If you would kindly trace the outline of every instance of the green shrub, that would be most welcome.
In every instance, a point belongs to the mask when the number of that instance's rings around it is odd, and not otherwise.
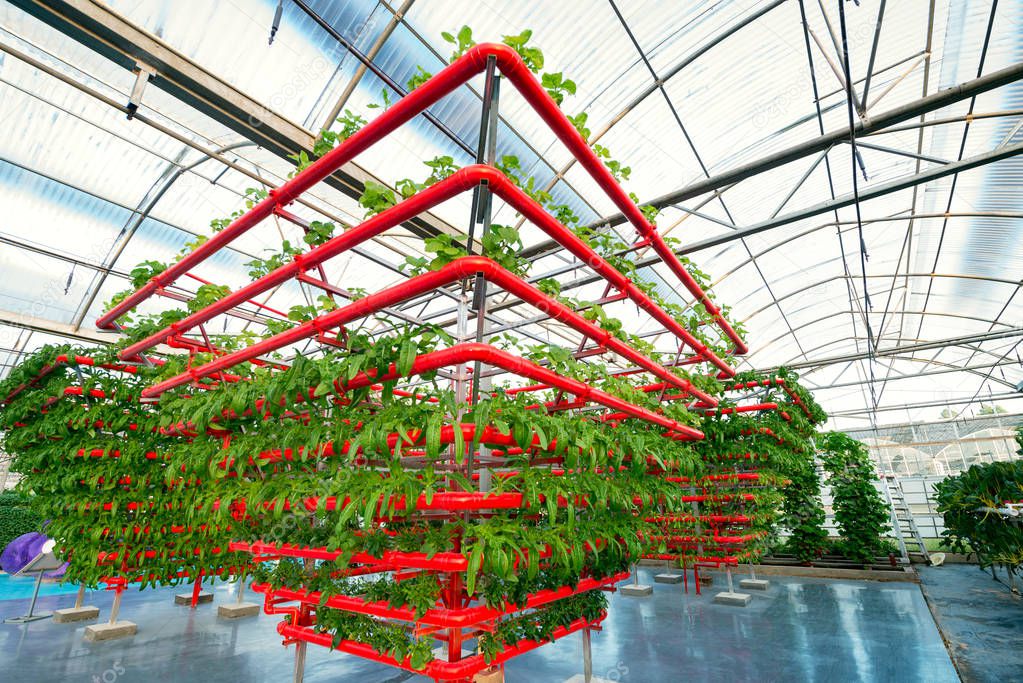
[[[866,564],[871,563],[875,557],[888,554],[889,546],[884,537],[890,528],[890,510],[873,483],[877,477],[866,446],[841,432],[830,432],[819,436],[817,441],[824,467],[830,474],[828,482],[831,486],[835,512],[835,519],[841,535],[845,554],[852,560]]]
[[[1023,526],[993,511],[1002,507],[1005,503],[1023,500],[1023,460],[974,465],[958,476],[949,478],[935,485],[937,493],[937,511],[943,514],[945,529],[943,536],[947,545],[955,551],[976,553],[982,567],[1003,564],[1013,567],[1023,564]]]
[[[42,520],[38,515],[26,507],[9,505],[3,505],[10,494],[3,494],[4,501],[0,501],[0,552],[14,539],[23,534],[34,531],[39,531]]]
[[[22,495],[13,491],[6,491],[4,492],[0,492],[0,508],[13,507],[29,507],[30,503],[29,499]]]
[[[791,483],[783,489],[783,512],[782,523],[790,532],[786,544],[786,549],[802,562],[811,562],[818,557],[826,547],[827,533],[823,527],[826,517],[820,496],[820,481],[812,461],[802,460],[787,471]]]

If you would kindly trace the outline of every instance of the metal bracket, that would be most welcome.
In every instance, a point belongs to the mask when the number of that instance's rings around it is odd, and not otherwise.
[[[131,92],[127,106],[127,119],[132,120],[141,103],[143,93],[146,85],[152,76],[156,76],[156,69],[140,62],[136,62],[136,79]]]

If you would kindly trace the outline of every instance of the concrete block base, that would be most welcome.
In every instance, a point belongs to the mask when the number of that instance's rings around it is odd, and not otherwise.
[[[583,674],[577,674],[564,682],[566,683],[585,683],[585,679]],[[590,683],[613,683],[607,679],[596,677],[595,676],[590,678]]]
[[[640,584],[629,584],[620,588],[621,594],[628,597],[639,597],[651,595],[653,590],[652,586]]]
[[[656,583],[667,584],[678,584],[683,583],[685,577],[681,574],[664,573],[653,576]]]
[[[761,579],[744,579],[739,582],[741,588],[749,590],[767,590],[770,584],[769,580]]]
[[[725,591],[717,594],[714,598],[714,602],[716,603],[735,606],[746,606],[751,600],[751,595],[747,594],[730,592]]]
[[[479,672],[473,677],[473,683],[504,683],[505,679],[503,670],[499,667],[494,666]]]
[[[259,614],[260,610],[260,605],[253,603],[243,602],[239,603],[223,604],[218,607],[218,616],[227,619],[234,619],[255,616]]]
[[[88,620],[98,618],[100,612],[98,607],[90,606],[83,606],[76,608],[57,609],[53,613],[53,621],[56,623],[69,623]]]
[[[192,593],[185,593],[183,594],[176,594],[174,599],[175,605],[191,605],[192,601]],[[198,594],[197,604],[212,603],[214,596],[213,592],[202,591]]]
[[[91,642],[110,640],[133,636],[137,634],[137,624],[127,621],[118,621],[112,624],[108,623],[86,626],[84,639]]]

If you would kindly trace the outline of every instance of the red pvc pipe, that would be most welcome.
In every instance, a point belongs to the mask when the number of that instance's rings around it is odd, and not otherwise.
[[[525,653],[578,631],[597,624],[606,617],[606,613],[592,623],[582,618],[575,620],[567,627],[559,627],[553,631],[550,641],[539,642],[526,640],[508,646],[495,655],[490,663],[486,663],[482,654],[473,655],[454,662],[449,662],[438,659],[432,661],[422,670],[413,669],[407,657],[404,661],[399,661],[389,656],[379,653],[367,644],[355,641],[344,640],[334,645],[332,635],[328,633],[318,633],[306,627],[292,625],[285,621],[278,624],[277,629],[280,634],[290,640],[302,641],[354,655],[367,659],[420,674],[438,681],[459,681],[470,680],[478,672],[492,665],[499,665],[514,657]]]
[[[253,584],[254,591],[291,601],[299,601],[315,605],[323,604],[327,607],[389,619],[408,621],[445,628],[450,627],[468,627],[503,616],[528,609],[532,609],[585,592],[615,584],[630,577],[630,572],[623,572],[616,575],[599,579],[583,578],[574,586],[564,586],[557,589],[545,589],[532,594],[520,605],[508,606],[504,610],[481,605],[473,607],[452,609],[440,607],[431,608],[417,618],[415,609],[400,607],[392,607],[385,602],[369,602],[361,598],[341,595],[333,595],[324,603],[320,602],[322,594],[317,591],[283,588],[272,590],[265,584]]]
[[[279,206],[285,206],[363,151],[485,69],[491,56],[495,57],[497,67],[513,84],[628,219],[672,271],[713,317],[720,329],[732,341],[736,355],[747,353],[748,349],[742,340],[649,222],[525,65],[514,49],[502,44],[484,43],[471,48],[461,57],[390,107],[378,117],[280,187],[272,190],[266,198],[180,261],[170,266],[97,320],[97,326],[105,330],[113,327],[114,321],[160,289],[167,286],[267,217]]]
[[[179,336],[195,327],[260,295],[346,251],[459,194],[484,183],[495,193],[618,289],[678,338],[729,376],[734,375],[734,371],[661,308],[630,280],[620,273],[570,230],[556,220],[497,169],[486,165],[474,165],[462,169],[445,179],[304,254],[295,256],[293,260],[204,308],[120,351],[120,358],[129,359],[171,337]],[[715,405],[716,401],[702,394],[701,399]]]
[[[418,356],[414,362],[408,376],[421,374],[456,364],[478,360],[530,379],[545,383],[604,406],[665,428],[688,440],[699,440],[703,438],[702,432],[641,407],[627,402],[577,380],[563,377],[541,366],[486,344],[466,343]],[[361,372],[348,382],[334,381],[335,388],[340,392],[361,388],[377,383],[389,381],[403,377],[392,363],[387,373],[381,376],[374,369],[369,373]],[[172,378],[143,391],[144,398],[154,396],[188,381],[188,375]]]
[[[777,403],[763,403],[757,404],[722,408],[715,410],[707,410],[706,415],[724,415],[736,413],[756,412],[760,411],[775,410],[779,407]]]
[[[455,260],[437,271],[428,272],[375,293],[243,349],[219,357],[198,368],[193,368],[142,391],[143,398],[153,398],[168,390],[188,383],[314,336],[329,329],[343,325],[456,281],[478,274],[524,301],[548,312],[551,317],[592,338],[608,349],[707,402],[716,403],[714,398],[697,389],[687,380],[678,377],[663,366],[647,357],[561,303],[528,284],[490,259],[482,256],[467,256]]]
[[[698,516],[690,515],[664,515],[644,518],[644,522],[653,523],[686,522],[694,522],[699,521],[714,524],[748,524],[752,522],[752,518],[744,515],[702,515]]]
[[[0,403],[0,405],[5,405],[11,402],[19,393],[32,386],[55,370],[59,365],[73,365],[96,366],[95,359],[87,356],[60,354],[50,363],[46,365],[30,380],[13,389]],[[99,364],[101,368],[134,374],[138,371],[136,366],[120,364]]]

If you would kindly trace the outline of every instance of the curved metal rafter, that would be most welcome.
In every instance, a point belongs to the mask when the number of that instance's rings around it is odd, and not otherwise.
[[[905,311],[905,315],[930,316],[944,318],[961,319],[986,323],[991,321],[985,318],[978,318],[961,314],[947,313],[932,311]],[[843,309],[798,326],[797,330],[820,324],[836,317],[848,315],[849,311]],[[760,344],[755,347],[756,350],[746,357],[749,359],[761,352],[765,351],[774,344],[786,338],[789,334],[785,333],[764,344]],[[850,339],[849,335],[837,340],[833,340],[808,350],[812,352],[820,350],[843,340]],[[780,365],[788,365],[796,361],[802,354],[789,359]],[[1007,330],[1016,329],[1012,325],[1001,323]],[[906,341],[927,341],[925,340],[902,340]],[[806,362],[813,363],[812,358]]]
[[[964,274],[944,273],[898,273],[897,277],[959,279],[998,283],[1016,287],[1021,286],[1021,281],[995,277]],[[836,281],[861,277],[846,275],[836,275],[804,286],[778,297],[778,301],[783,301],[787,299]],[[758,315],[774,307],[774,302],[763,306],[742,319],[741,323],[745,324]],[[868,274],[867,279],[885,279],[895,277],[893,274]],[[976,320],[980,320],[994,324],[1000,324],[1010,327],[1007,323],[1001,323],[996,319],[970,318]]]

